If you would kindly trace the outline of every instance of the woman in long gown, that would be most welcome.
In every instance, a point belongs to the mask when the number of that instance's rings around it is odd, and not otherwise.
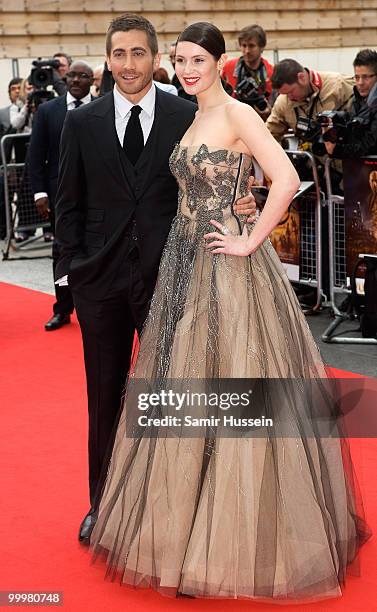
[[[150,586],[165,594],[204,597],[248,598],[278,602],[340,596],[348,565],[355,560],[359,547],[369,537],[345,440],[320,436],[310,418],[326,377],[325,368],[289,282],[268,237],[288,207],[300,181],[292,165],[252,108],[226,95],[218,76],[225,58],[225,44],[221,32],[212,24],[200,23],[188,27],[177,40],[176,72],[186,92],[197,96],[199,108],[195,120],[171,156],[171,169],[179,184],[179,206],[162,257],[157,284],[137,356],[130,375],[97,520],[90,542],[96,554],[105,555],[109,574],[132,586]],[[289,436],[263,428],[263,435],[222,435],[221,428],[205,428],[203,435],[189,436],[181,429],[160,428],[154,423],[132,428],[138,409],[134,385],[141,380],[160,390],[172,380],[205,381],[238,378],[271,382],[272,387],[264,396],[266,411],[278,422],[281,414]],[[251,228],[232,213],[232,202],[245,193],[254,156],[273,183],[264,210]],[[295,380],[318,384],[319,394],[314,396],[295,386]],[[281,381],[283,392],[273,392],[273,382]],[[164,414],[161,405],[147,414]]]

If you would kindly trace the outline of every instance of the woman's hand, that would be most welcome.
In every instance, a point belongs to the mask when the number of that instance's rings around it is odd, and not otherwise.
[[[211,251],[214,254],[223,254],[239,256],[248,256],[251,252],[246,224],[244,227],[242,234],[236,236],[230,233],[227,228],[215,220],[211,220],[210,223],[220,231],[211,232],[204,235],[204,238],[207,242],[206,249]]]

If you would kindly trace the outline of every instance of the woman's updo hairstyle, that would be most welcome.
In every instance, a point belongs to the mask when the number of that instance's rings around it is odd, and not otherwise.
[[[180,42],[189,42],[194,43],[202,47],[216,59],[216,61],[220,59],[221,55],[225,53],[225,40],[220,30],[212,24],[207,22],[198,22],[188,26],[179,36],[177,40],[177,44]]]

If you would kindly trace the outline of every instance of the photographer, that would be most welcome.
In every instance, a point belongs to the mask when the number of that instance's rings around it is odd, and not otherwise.
[[[354,81],[352,77],[347,77],[337,73],[329,72],[319,72],[303,67],[293,59],[285,59],[276,64],[272,77],[272,85],[279,93],[266,124],[273,136],[281,142],[288,129],[292,129],[295,134],[299,139],[301,143],[309,143],[321,136],[321,129],[315,120],[318,114],[327,110],[348,110],[351,105]]]
[[[273,67],[266,59],[262,58],[262,54],[266,45],[267,40],[265,31],[260,26],[255,24],[242,29],[239,35],[238,40],[242,54],[242,57],[230,59],[225,63],[222,73],[222,77],[232,88],[233,92],[233,96],[239,100],[252,106],[265,121],[271,112],[269,101],[271,97],[272,91],[271,79],[273,71]]]
[[[58,52],[53,55],[53,59],[59,62],[58,66],[54,67],[53,74],[53,88],[59,96],[66,94],[67,90],[66,75],[69,71],[70,67],[72,63],[72,58],[67,54],[62,52]]]
[[[352,107],[350,113],[340,114],[334,114],[333,118],[329,116],[329,128],[324,131],[323,139],[328,154],[335,158],[343,159],[348,158],[358,158],[364,156],[377,154],[377,52],[366,48],[358,53],[353,63],[356,83],[352,100]]]

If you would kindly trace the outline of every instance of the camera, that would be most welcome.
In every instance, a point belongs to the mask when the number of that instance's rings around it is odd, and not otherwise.
[[[43,60],[39,59],[32,62],[33,67],[28,78],[29,83],[35,87],[35,90],[27,95],[28,113],[35,111],[41,103],[50,100],[54,98],[54,92],[47,90],[47,86],[54,84],[54,77],[53,72],[59,68],[60,64],[59,59],[53,59]]]
[[[323,135],[323,142],[341,143],[346,140],[349,133],[355,129],[364,127],[368,125],[370,120],[368,116],[358,116],[351,118],[349,112],[343,111],[325,111],[318,114],[317,118],[321,125],[321,127],[329,127]]]
[[[54,98],[55,97],[53,92],[45,89],[33,91],[27,95],[28,113],[33,112],[37,109],[39,105]]]
[[[298,136],[308,142],[313,142],[321,136],[321,124],[317,121],[307,117],[303,117],[299,116],[297,120],[296,127],[296,132]]]
[[[334,143],[345,138],[348,126],[352,123],[349,119],[349,113],[345,111],[340,111],[333,110],[329,111],[323,111],[316,116],[321,128],[328,128],[322,137],[324,142],[330,142]]]
[[[363,123],[358,119],[351,120],[348,111],[329,110],[317,114],[315,119],[304,117],[298,117],[296,128],[296,132],[300,139],[312,143],[312,152],[316,155],[321,156],[326,154],[325,142],[343,142],[347,137],[348,132],[357,123]],[[326,132],[322,133],[325,128]]]
[[[246,77],[237,84],[235,91],[238,100],[251,106],[256,107],[259,111],[263,112],[268,106],[267,102],[264,95],[258,93],[258,85],[252,77]]]
[[[31,73],[28,79],[31,84],[36,88],[36,90],[46,89],[49,85],[53,85],[54,79],[53,71],[58,69],[60,67],[60,63],[58,59],[53,59],[43,60],[40,59],[32,61],[32,65],[35,67],[31,69]]]

